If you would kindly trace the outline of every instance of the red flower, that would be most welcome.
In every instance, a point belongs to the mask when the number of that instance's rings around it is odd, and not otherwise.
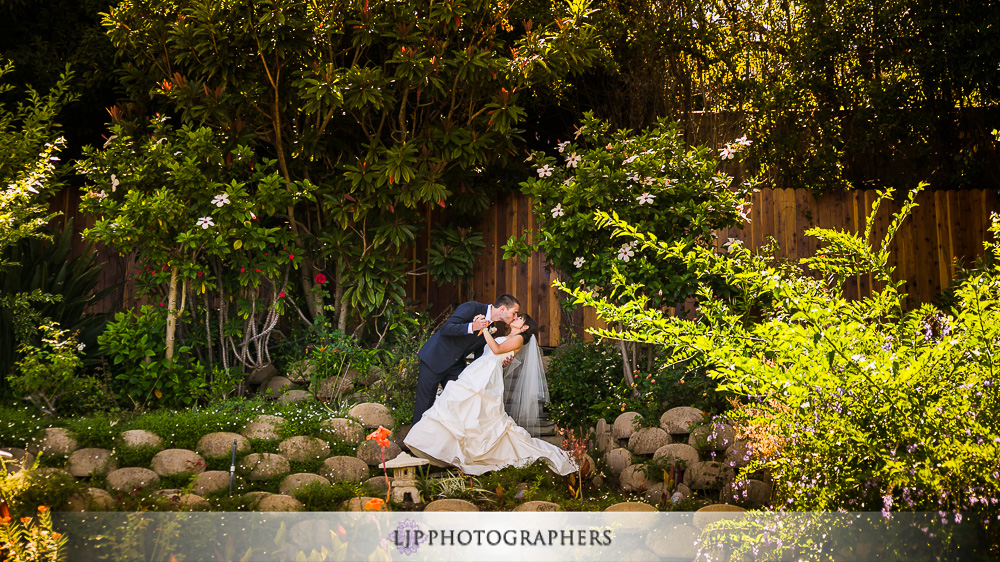
[[[244,273],[245,272],[245,268],[240,268],[240,273]]]
[[[289,254],[289,257],[288,255],[289,260],[293,260],[294,258],[294,254]]]
[[[279,293],[279,297],[285,297],[286,295],[287,294],[283,291],[282,291],[280,292]]]
[[[198,278],[199,277],[203,275],[203,272],[199,271],[197,274]]]
[[[380,425],[379,428],[367,436],[365,440],[374,440],[382,447],[388,447],[391,443],[388,439],[392,432]]]
[[[314,280],[317,284],[323,284],[327,281],[327,277],[324,274],[320,273],[315,275]]]
[[[159,304],[161,307],[165,305],[163,304],[165,303],[161,302]]]

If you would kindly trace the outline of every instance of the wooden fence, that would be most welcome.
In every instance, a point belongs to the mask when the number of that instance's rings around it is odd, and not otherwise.
[[[537,224],[530,210],[531,201],[522,195],[494,202],[482,226],[487,247],[477,261],[471,285],[472,295],[453,286],[435,286],[424,277],[414,277],[409,281],[408,296],[426,305],[432,314],[441,314],[460,302],[472,298],[486,302],[505,292],[513,294],[522,302],[522,308],[541,321],[540,344],[546,346],[556,346],[571,330],[581,335],[584,327],[598,325],[592,311],[562,312],[559,303],[561,297],[551,285],[558,273],[546,269],[543,256],[535,253],[526,264],[516,260],[504,260],[502,246],[510,236],[527,232],[531,241]],[[922,302],[932,302],[953,276],[956,262],[968,265],[983,254],[983,240],[992,239],[987,230],[992,212],[1000,212],[1000,202],[994,190],[964,190],[960,191],[923,191],[916,199],[918,205],[890,244],[890,265],[895,268],[894,279],[907,281],[901,290],[908,294],[907,306]],[[750,249],[760,249],[772,237],[779,247],[777,257],[793,261],[813,255],[819,246],[818,239],[804,235],[809,228],[819,227],[858,232],[863,229],[877,193],[871,189],[815,197],[804,189],[767,189],[753,194],[750,221],[742,227],[717,231],[716,245],[720,252],[729,238],[741,239]],[[885,236],[892,217],[901,207],[900,193],[896,200],[883,202],[875,219],[871,242],[878,248]],[[845,290],[847,297],[854,299],[870,294],[874,283],[869,275],[849,279]],[[430,231],[423,235],[412,257],[422,263],[425,259]]]

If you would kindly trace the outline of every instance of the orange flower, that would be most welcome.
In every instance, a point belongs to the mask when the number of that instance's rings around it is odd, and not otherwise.
[[[367,511],[380,511],[385,503],[383,500],[377,498],[373,498],[364,505],[364,509]]]
[[[380,425],[379,428],[367,436],[365,440],[375,440],[382,448],[389,447],[391,443],[388,438],[392,432]]]
[[[0,517],[0,524],[5,525],[10,523],[11,519],[9,516],[5,516],[7,517]]]
[[[38,511],[43,513],[48,511],[50,509],[46,506],[42,505],[37,507]]]

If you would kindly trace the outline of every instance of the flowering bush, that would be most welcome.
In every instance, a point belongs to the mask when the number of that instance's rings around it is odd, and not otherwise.
[[[18,349],[22,356],[15,366],[15,372],[9,376],[10,387],[48,415],[56,415],[58,406],[67,396],[78,400],[83,396],[95,392],[98,386],[98,381],[92,377],[78,373],[84,363],[79,355],[84,348],[68,330],[60,330],[58,324],[49,324],[39,327],[42,333],[41,346],[25,344]]]
[[[66,536],[53,530],[51,514],[49,508],[45,506],[39,506],[37,518],[23,517],[14,522],[8,513],[0,515],[0,552],[4,552],[5,560],[12,562],[34,562],[45,561],[56,562],[65,558],[65,548],[68,540]]]

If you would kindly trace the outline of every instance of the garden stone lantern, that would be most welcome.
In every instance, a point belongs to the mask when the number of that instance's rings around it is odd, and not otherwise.
[[[391,487],[393,501],[400,503],[409,495],[412,503],[423,503],[416,485],[416,467],[429,464],[429,460],[413,457],[406,453],[401,453],[393,459],[383,463],[383,469],[393,469],[393,481]]]

